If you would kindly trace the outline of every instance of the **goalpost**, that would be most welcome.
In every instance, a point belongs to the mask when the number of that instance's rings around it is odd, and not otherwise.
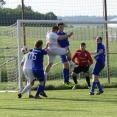
[[[5,56],[5,60],[8,60],[8,56],[15,57],[16,57],[15,61],[10,61],[6,67],[7,67],[7,74],[14,74],[12,75],[7,75],[8,79],[9,80],[13,78],[13,77],[17,80],[11,81],[12,83],[15,82],[17,86],[15,88],[13,87],[15,90],[21,90],[22,88],[22,81],[24,81],[23,75],[22,68],[20,65],[21,60],[23,55],[22,56],[21,49],[22,45],[23,47],[23,28],[22,30],[23,25],[21,24],[25,24],[26,45],[27,47],[31,49],[34,48],[34,42],[38,39],[42,39],[44,43],[43,48],[46,44],[46,35],[47,31],[51,30],[52,26],[57,25],[55,24],[59,22],[63,22],[65,23],[65,27],[64,31],[68,33],[72,31],[74,33],[72,37],[71,36],[69,40],[70,42],[70,47],[71,53],[72,53],[78,49],[81,42],[85,42],[87,45],[87,50],[93,55],[96,48],[96,44],[94,40],[97,36],[99,36],[103,37],[104,41],[103,40],[104,44],[106,44],[105,41],[106,41],[105,36],[104,24],[116,24],[117,22],[117,21],[83,21],[85,22],[77,21],[70,21],[52,20],[17,20],[17,23],[13,25],[8,27],[2,32],[2,36],[4,44],[4,50]],[[47,79],[50,80],[62,79],[62,65],[59,59],[59,57],[57,57],[55,61],[53,66],[50,71]],[[102,72],[100,76],[101,77],[108,77],[107,70],[108,67],[110,67],[107,63],[105,68]],[[110,63],[110,59],[113,59],[112,63],[114,67],[114,60],[115,62],[114,55],[114,51],[111,51],[111,56],[108,52],[107,54],[111,57],[109,60]],[[116,44],[117,40],[110,37],[109,37],[108,41],[111,41],[111,45],[112,45]],[[108,35],[117,35],[112,33],[113,28],[108,28]],[[47,64],[47,57],[44,57],[44,68]],[[109,73],[114,72],[112,71],[108,71]],[[91,65],[90,72],[92,67]],[[73,70],[72,68],[71,71]],[[82,78],[82,73],[81,76]]]

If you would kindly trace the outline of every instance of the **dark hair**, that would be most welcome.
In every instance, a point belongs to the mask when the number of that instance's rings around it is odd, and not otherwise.
[[[36,40],[34,44],[35,48],[38,48],[42,46],[43,45],[43,41],[41,40],[37,40],[37,42]]]
[[[33,49],[29,49],[29,52],[32,52]]]
[[[80,44],[86,46],[84,45],[87,45],[83,42],[83,43]]]
[[[58,26],[54,26],[53,28],[52,26],[52,31],[59,30]]]
[[[102,37],[100,37],[99,38],[102,42]]]
[[[63,22],[59,22],[58,24],[57,22],[57,26],[64,25],[64,23]]]

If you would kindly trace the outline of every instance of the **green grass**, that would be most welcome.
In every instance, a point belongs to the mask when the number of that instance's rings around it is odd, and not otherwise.
[[[27,93],[23,95],[24,96],[20,99],[17,98],[17,94],[19,93],[0,93],[0,117],[116,117],[117,115],[117,110],[116,112],[117,106],[117,89],[113,88],[108,88],[104,89],[104,94],[100,95],[96,95],[92,96],[86,95],[89,93],[89,89],[68,90],[58,90],[46,91],[48,98],[44,98],[39,100],[32,99],[28,99],[28,97]],[[32,94],[35,95],[35,91],[33,91]]]

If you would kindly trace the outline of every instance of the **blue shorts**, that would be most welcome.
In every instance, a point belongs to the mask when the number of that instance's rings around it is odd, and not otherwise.
[[[67,62],[67,60],[66,55],[63,55],[59,56],[62,63]]]
[[[40,81],[44,81],[45,75],[44,74],[44,70],[33,70],[33,73],[36,78]]]
[[[100,60],[96,60],[94,67],[93,66],[92,74],[96,75],[100,75],[99,74],[104,67],[106,65]]]

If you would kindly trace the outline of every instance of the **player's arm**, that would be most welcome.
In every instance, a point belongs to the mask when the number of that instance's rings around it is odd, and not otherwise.
[[[23,67],[24,66],[25,58],[25,54],[22,60],[20,65]]]
[[[62,36],[60,36],[56,39],[60,40],[63,40],[67,38],[72,36],[73,34],[73,32],[70,33],[70,34]]]
[[[88,53],[88,55],[89,67],[92,63],[93,65],[93,60],[90,53]]]
[[[45,51],[48,47],[48,43],[47,43],[45,48],[44,49]]]
[[[75,51],[74,54],[73,54],[71,59],[73,60],[71,61],[75,63],[75,59],[77,54]]]
[[[98,42],[97,49],[100,51],[93,57],[95,58],[103,53],[103,49],[101,48],[103,48],[101,44],[99,43]]]

